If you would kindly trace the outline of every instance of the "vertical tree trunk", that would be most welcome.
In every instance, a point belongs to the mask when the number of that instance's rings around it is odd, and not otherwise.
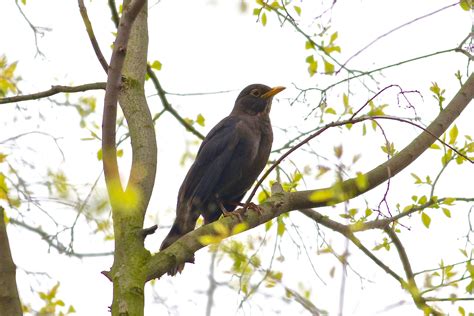
[[[0,206],[0,316],[15,316],[22,315],[22,310],[16,283],[16,267],[12,258],[4,218],[4,209]]]
[[[144,92],[144,85],[147,62],[148,34],[147,20],[147,3],[134,21],[127,47],[125,61],[122,73],[122,86],[119,95],[119,101],[128,125],[132,147],[132,165],[127,187],[121,198],[112,203],[115,240],[115,250],[113,266],[109,275],[113,282],[113,292],[112,315],[128,315],[139,316],[144,314],[144,287],[146,280],[144,267],[150,256],[149,252],[144,247],[143,221],[154,184],[157,158],[156,149],[156,138],[153,123]],[[124,7],[130,5],[130,1],[124,1]]]

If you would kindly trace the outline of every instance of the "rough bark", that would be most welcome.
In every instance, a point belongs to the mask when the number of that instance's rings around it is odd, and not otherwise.
[[[112,315],[144,315],[144,294],[145,274],[142,268],[151,254],[144,248],[143,222],[145,213],[153,188],[156,170],[156,139],[151,116],[144,93],[144,84],[147,62],[148,33],[146,0],[124,1],[124,12],[120,22],[108,73],[108,77],[104,108],[103,129],[103,148],[104,170],[111,204],[114,227],[115,246],[114,261],[111,271],[106,273],[113,283]],[[132,146],[132,164],[128,184],[125,191],[122,191],[116,155],[115,137],[117,104],[118,99],[128,124]],[[141,5],[137,16],[132,13]]]
[[[14,316],[23,315],[16,283],[16,267],[13,261],[11,254],[4,218],[4,209],[0,206],[0,316]]]

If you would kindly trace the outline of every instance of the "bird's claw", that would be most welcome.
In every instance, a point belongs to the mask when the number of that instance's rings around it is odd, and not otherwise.
[[[223,212],[223,216],[226,217],[238,217],[236,218],[240,221],[238,222],[243,222],[243,218],[242,216],[244,212],[240,212],[244,209],[242,208],[231,212],[225,211],[227,212]]]
[[[247,209],[251,209],[258,213],[261,216],[263,213],[263,209],[258,205],[252,202],[250,202],[249,204],[248,202]]]

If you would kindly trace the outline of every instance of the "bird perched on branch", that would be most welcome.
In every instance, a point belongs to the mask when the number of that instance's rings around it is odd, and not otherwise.
[[[243,89],[237,97],[232,112],[212,129],[202,142],[195,160],[188,172],[179,190],[176,212],[176,218],[169,233],[161,245],[160,250],[165,249],[181,237],[194,229],[198,217],[202,215],[206,224],[216,221],[222,214],[227,215],[236,208],[245,194],[249,190],[268,161],[273,139],[272,129],[269,114],[271,107],[273,96],[285,89],[284,87],[276,87],[272,88],[261,84],[252,84]],[[184,263],[168,272],[171,276],[182,271]]]

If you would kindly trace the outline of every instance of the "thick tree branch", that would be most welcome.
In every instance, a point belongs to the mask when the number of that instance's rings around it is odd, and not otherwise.
[[[31,100],[35,100],[51,96],[56,94],[63,93],[71,93],[82,92],[92,90],[105,90],[106,86],[106,82],[95,82],[97,83],[92,83],[76,86],[67,86],[55,85],[51,86],[51,89],[36,93],[24,95],[20,95],[11,97],[0,98],[0,104],[4,104],[25,101]]]
[[[138,14],[146,1],[144,0],[135,0],[129,5],[124,7],[124,11],[118,27],[118,31],[110,63],[104,101],[104,109],[102,127],[102,145],[104,172],[108,191],[113,209],[115,202],[113,198],[117,193],[121,194],[123,191],[119,175],[116,150],[116,130],[117,104],[119,94],[121,86],[121,76],[126,54],[128,42],[133,23]]]
[[[0,314],[4,315],[19,316],[23,314],[16,283],[16,267],[12,259],[4,217],[4,209],[0,205]]]
[[[104,171],[112,209],[115,243],[114,262],[111,271],[102,273],[113,281],[113,290],[112,315],[144,315],[144,296],[145,272],[142,268],[150,254],[143,246],[145,236],[153,232],[156,227],[142,230],[145,214],[154,185],[157,160],[157,151],[155,130],[144,92],[144,85],[147,63],[148,33],[146,0],[125,0],[123,13],[119,23],[117,37],[109,68],[103,122],[103,143]],[[122,109],[129,129],[132,149],[132,164],[127,189],[123,192],[119,176],[116,153],[115,135],[117,108],[117,99]]]
[[[356,179],[350,179],[342,182],[341,186],[343,195],[331,196],[330,192],[335,192],[330,188],[294,192],[289,197],[293,209],[301,209],[319,207],[339,203],[359,195],[372,189],[385,181],[389,178],[394,176],[414,161],[440,137],[472,100],[474,96],[474,74],[471,75],[463,86],[454,97],[448,105],[428,127],[415,139],[395,156],[372,170],[366,173],[367,185],[365,188],[357,186]],[[316,202],[313,197],[318,195],[325,198],[318,198]]]
[[[272,187],[272,196],[262,205],[263,213],[259,216],[251,211],[247,211],[244,218],[249,230],[274,218],[285,212],[296,210],[333,205],[350,199],[374,188],[383,182],[394,176],[416,159],[438,138],[446,131],[449,126],[459,115],[473,99],[474,93],[474,73],[468,79],[449,104],[427,128],[416,138],[400,152],[392,158],[365,174],[368,186],[362,187],[357,185],[356,179],[349,179],[337,185],[344,194],[327,194],[336,190],[332,187],[316,190],[310,190],[287,193]],[[208,235],[217,235],[213,225],[224,225],[230,233],[239,222],[237,219],[228,217],[220,220],[216,223],[206,225],[187,234],[165,250],[152,256],[145,268],[147,272],[147,280],[159,277],[178,264],[183,263],[192,257],[195,252],[206,246],[199,242],[200,237]],[[314,199],[315,195],[321,197]]]

